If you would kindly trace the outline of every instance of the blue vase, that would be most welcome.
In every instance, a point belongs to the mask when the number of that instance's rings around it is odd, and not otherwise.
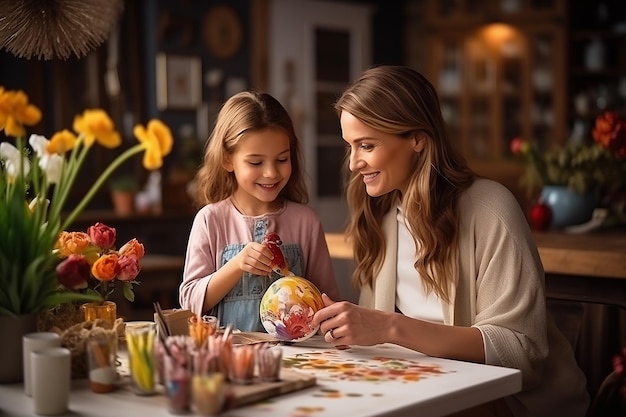
[[[552,209],[552,227],[557,229],[584,223],[590,220],[597,203],[595,195],[592,191],[581,193],[570,190],[567,186],[547,185],[542,188],[541,199]]]

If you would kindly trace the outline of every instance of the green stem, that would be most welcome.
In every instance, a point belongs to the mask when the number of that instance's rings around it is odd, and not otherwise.
[[[143,144],[140,143],[128,149],[114,160],[99,177],[87,193],[65,220],[60,230],[64,230],[75,221],[76,217],[81,213],[92,199],[96,193],[107,180],[114,171],[124,162],[145,149]]]

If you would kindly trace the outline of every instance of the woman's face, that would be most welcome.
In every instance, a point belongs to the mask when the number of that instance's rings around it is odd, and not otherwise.
[[[235,192],[235,198],[240,205],[239,209],[244,209],[248,215],[258,215],[276,209],[273,204],[291,176],[292,168],[290,156],[290,145],[288,135],[281,129],[270,128],[248,133],[238,143],[235,151],[225,163],[224,167],[230,172],[234,172],[239,187]]]
[[[417,152],[421,150],[421,143],[414,139],[408,140],[397,135],[380,132],[367,126],[350,113],[342,111],[340,121],[344,140],[350,147],[350,171],[359,173],[362,177],[366,188],[367,194],[373,197],[381,196],[395,190],[400,190],[403,194],[412,173],[411,167]]]

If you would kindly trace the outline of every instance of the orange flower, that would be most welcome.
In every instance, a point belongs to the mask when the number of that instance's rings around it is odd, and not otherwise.
[[[626,157],[626,122],[620,119],[616,112],[606,111],[596,118],[595,125],[592,132],[593,139],[604,148],[613,151],[618,159]]]
[[[124,245],[119,249],[119,254],[125,256],[134,255],[139,259],[143,258],[144,254],[144,246],[135,238],[133,238]]]
[[[90,244],[90,238],[86,233],[82,232],[72,232],[62,231],[59,236],[57,241],[56,248],[58,249],[61,256],[66,257],[72,254],[82,254],[87,248]]]
[[[95,261],[91,268],[91,272],[93,276],[97,279],[101,281],[110,281],[114,279],[119,273],[118,261],[118,255],[114,253],[109,253],[103,255]]]

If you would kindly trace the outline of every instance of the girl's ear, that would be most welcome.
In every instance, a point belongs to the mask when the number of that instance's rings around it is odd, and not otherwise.
[[[425,146],[425,139],[423,135],[420,135],[413,138],[414,142],[414,152],[418,153],[422,152]]]
[[[231,159],[229,155],[228,157],[226,157],[222,165],[225,170],[229,172],[233,172],[234,171],[234,167]]]

